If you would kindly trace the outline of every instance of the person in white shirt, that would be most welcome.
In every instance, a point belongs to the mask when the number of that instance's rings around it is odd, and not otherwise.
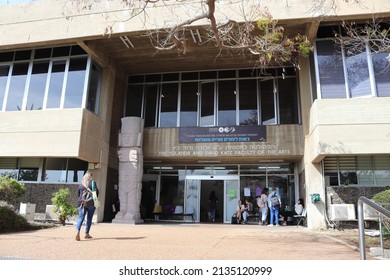
[[[275,225],[278,226],[279,226],[279,214],[281,206],[281,199],[277,191],[276,187],[273,187],[272,191],[269,195],[268,197],[268,201],[270,212],[270,224],[267,226],[274,226],[274,219],[275,221]]]

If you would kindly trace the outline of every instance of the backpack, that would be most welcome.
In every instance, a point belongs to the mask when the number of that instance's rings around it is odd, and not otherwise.
[[[271,206],[278,206],[280,204],[279,201],[278,197],[277,196],[275,192],[271,198]]]

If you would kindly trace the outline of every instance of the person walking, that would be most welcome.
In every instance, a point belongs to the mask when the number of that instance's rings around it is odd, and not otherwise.
[[[279,215],[281,204],[281,200],[276,188],[277,187],[273,187],[271,192],[268,197],[268,204],[270,211],[270,224],[267,226],[274,226],[274,219],[275,221],[275,225],[278,226],[279,226]]]
[[[214,189],[210,194],[209,198],[209,202],[210,220],[214,222],[215,222],[216,214],[216,209],[218,201],[218,199],[216,195]]]
[[[94,202],[93,195],[93,191],[96,191],[97,196],[100,193],[95,182],[92,177],[92,173],[88,170],[83,177],[79,185],[78,192],[78,199],[77,203],[78,211],[78,220],[76,226],[76,241],[80,241],[80,231],[86,215],[87,216],[85,228],[85,239],[90,239],[93,237],[89,233],[91,228],[93,215],[96,209]]]

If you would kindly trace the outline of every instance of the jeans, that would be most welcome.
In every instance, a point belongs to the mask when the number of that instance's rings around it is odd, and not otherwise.
[[[211,220],[215,221],[213,220],[215,220],[216,212],[216,208],[211,208],[210,211],[210,216]]]
[[[261,220],[262,222],[266,222],[267,218],[268,210],[268,206],[267,208],[266,206],[262,208],[261,215]]]
[[[87,215],[86,225],[85,232],[86,234],[89,233],[91,227],[92,221],[93,216],[96,208],[94,207],[96,206],[87,206],[83,207],[78,207],[78,211],[79,215],[78,214],[78,219],[76,227],[77,231],[80,231],[81,227],[86,215]]]
[[[274,225],[273,224],[275,218],[275,225],[278,225],[279,223],[279,206],[271,206],[270,209],[270,225]]]

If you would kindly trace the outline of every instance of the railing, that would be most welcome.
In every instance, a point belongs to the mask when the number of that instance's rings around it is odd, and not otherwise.
[[[382,250],[383,250],[383,245],[382,226],[381,228],[382,223],[382,219],[381,215],[383,215],[390,219],[390,211],[380,206],[366,197],[360,197],[358,200],[358,220],[359,234],[359,238],[360,256],[361,260],[366,260],[366,255],[364,225],[364,217],[363,204],[366,204],[371,207],[378,211],[379,215],[380,234]]]

